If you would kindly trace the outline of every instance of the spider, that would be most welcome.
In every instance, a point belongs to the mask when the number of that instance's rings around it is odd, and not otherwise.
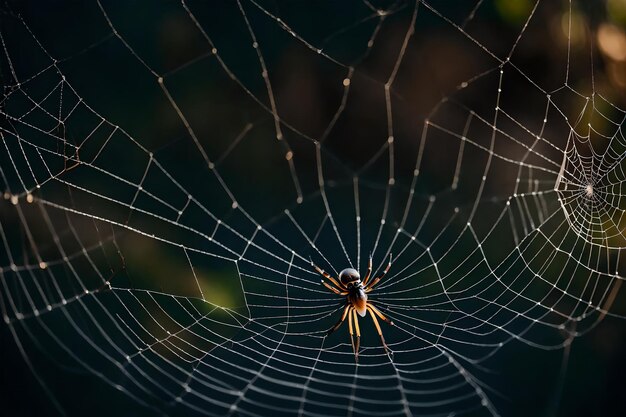
[[[368,311],[374,323],[383,346],[388,353],[392,353],[386,344],[377,316],[388,324],[393,325],[395,324],[388,318],[376,307],[368,299],[367,293],[371,292],[376,284],[386,275],[391,266],[391,254],[387,266],[381,275],[375,278],[370,281],[372,270],[372,258],[370,254],[367,274],[362,282],[359,272],[352,268],[346,268],[340,272],[338,281],[311,261],[312,265],[318,273],[330,282],[327,282],[322,278],[321,283],[335,294],[346,297],[346,304],[341,317],[337,323],[327,331],[327,336],[336,331],[348,317],[349,331],[352,347],[355,357],[355,361],[358,362],[358,357],[361,337],[357,314],[363,318]],[[353,337],[356,331],[356,343]]]

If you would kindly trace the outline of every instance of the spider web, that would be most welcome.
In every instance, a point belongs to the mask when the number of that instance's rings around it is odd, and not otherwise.
[[[598,54],[590,45],[577,43],[578,5],[566,2],[562,11],[549,2],[535,1],[498,37],[488,23],[495,5],[481,0],[460,7],[434,1],[299,5],[243,0],[218,6],[184,1],[134,7],[97,1],[80,6],[43,6],[59,23],[37,25],[34,9],[6,10],[3,15],[0,177],[5,191],[1,207],[0,305],[9,331],[60,413],[64,408],[55,389],[29,358],[38,351],[63,372],[88,372],[151,412],[214,415],[500,415],[493,399],[499,393],[487,383],[487,362],[513,341],[551,351],[567,347],[574,338],[594,328],[607,315],[622,316],[617,307],[621,281],[621,251],[624,246],[624,111],[610,101],[610,89],[593,77]],[[391,354],[385,352],[369,319],[361,320],[362,348],[357,366],[345,327],[326,337],[344,303],[321,286],[311,260],[333,274],[348,266],[364,271],[370,253],[378,275],[392,255],[392,268],[369,298],[396,323],[382,326]],[[527,58],[534,43],[552,29],[548,12],[560,16],[562,42],[554,44],[548,70]]]

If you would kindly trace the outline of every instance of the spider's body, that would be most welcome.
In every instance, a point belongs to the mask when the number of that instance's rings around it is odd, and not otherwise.
[[[367,304],[367,295],[365,288],[361,282],[359,273],[355,269],[347,268],[339,273],[340,282],[347,288],[348,296],[348,302],[356,311],[361,317],[365,317],[367,310],[366,308]]]
[[[360,330],[357,315],[364,317],[369,312],[385,349],[389,351],[384,339],[377,317],[391,325],[394,323],[379,311],[368,299],[368,294],[373,288],[386,274],[391,266],[391,255],[388,264],[381,276],[375,278],[370,281],[372,270],[372,259],[370,255],[367,274],[363,281],[361,281],[359,272],[352,268],[347,268],[341,271],[337,280],[313,263],[313,267],[330,282],[322,280],[322,284],[336,294],[342,296],[346,297],[346,303],[340,320],[329,330],[327,334],[331,333],[338,329],[343,322],[348,318],[350,336],[355,358],[358,362],[358,357],[360,342]],[[356,344],[353,335],[354,337],[353,326],[356,331]]]

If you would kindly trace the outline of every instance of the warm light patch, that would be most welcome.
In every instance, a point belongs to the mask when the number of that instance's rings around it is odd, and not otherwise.
[[[626,35],[623,30],[622,30],[616,26],[609,24],[603,24],[598,28],[597,35],[597,40],[600,50],[609,58],[615,61],[626,61]]]

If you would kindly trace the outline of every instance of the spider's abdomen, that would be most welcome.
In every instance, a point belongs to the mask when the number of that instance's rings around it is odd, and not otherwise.
[[[359,286],[360,287],[354,287],[350,289],[349,300],[352,305],[360,316],[364,317],[366,313],[367,299],[367,295],[363,287]]]
[[[360,277],[359,272],[352,268],[346,268],[340,272],[339,277],[340,282],[345,286],[354,285],[359,282],[360,282]]]

